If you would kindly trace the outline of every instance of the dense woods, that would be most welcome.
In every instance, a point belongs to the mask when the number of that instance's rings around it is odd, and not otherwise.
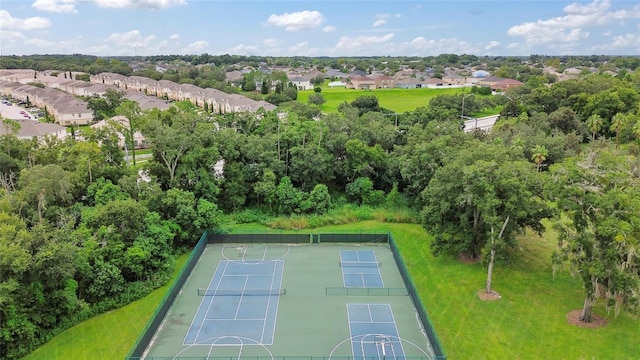
[[[313,217],[317,223],[345,221],[336,211],[352,211],[357,219],[357,207],[383,208],[401,215],[397,221],[419,221],[434,237],[431,249],[438,254],[482,258],[490,262],[507,260],[520,232],[527,229],[543,232],[542,219],[552,219],[560,233],[558,252],[552,261],[558,271],[566,264],[585,281],[584,321],[590,321],[593,301],[602,297],[617,311],[637,311],[640,291],[639,244],[640,67],[633,57],[616,76],[597,71],[573,80],[548,82],[531,75],[525,85],[501,95],[438,96],[428,105],[390,119],[379,106],[374,93],[342,105],[338,113],[320,115],[315,106],[286,101],[274,112],[208,115],[189,103],[179,103],[167,110],[141,111],[122,105],[115,112],[135,114],[133,125],[145,135],[152,156],[144,161],[127,161],[116,134],[129,132],[114,125],[101,130],[83,130],[82,137],[43,141],[18,139],[14,134],[0,137],[0,358],[17,359],[64,329],[87,318],[138,299],[167,281],[175,255],[193,245],[204,230],[223,231],[235,222],[266,222],[278,216]],[[462,132],[459,118],[462,100],[469,114],[497,106],[503,108],[499,121],[490,132]],[[56,69],[48,59],[16,59],[4,66]],[[426,62],[476,62],[478,58],[453,55],[420,60]],[[232,65],[237,59],[211,56],[206,60],[196,56],[183,61]],[[95,67],[102,60],[82,57],[73,66]],[[521,65],[507,61],[496,67],[506,72]],[[120,65],[120,59],[105,64],[111,72]],[[316,59],[319,63],[341,61],[334,59]]]

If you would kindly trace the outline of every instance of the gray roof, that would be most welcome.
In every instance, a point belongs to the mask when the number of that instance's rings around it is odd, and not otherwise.
[[[66,132],[66,129],[60,125],[48,123],[43,123],[36,120],[19,119],[17,120],[11,120],[19,123],[21,127],[17,135],[18,137],[25,138],[29,138],[45,136],[50,135],[56,135],[57,132],[64,131]],[[5,135],[10,133],[7,128],[7,127],[0,123],[0,135]]]

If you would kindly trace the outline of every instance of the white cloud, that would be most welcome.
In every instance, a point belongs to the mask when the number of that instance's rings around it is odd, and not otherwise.
[[[117,45],[121,47],[127,47],[131,48],[138,47],[147,47],[156,36],[152,35],[145,37],[144,38],[139,30],[133,30],[128,32],[122,33],[113,33],[107,38],[112,41]]]
[[[228,50],[226,53],[232,54],[243,55],[254,55],[258,53],[258,49],[255,45],[251,45],[240,44]]]
[[[38,47],[47,48],[53,48],[56,43],[52,41],[44,40],[45,39],[31,38],[33,39],[28,39],[24,41],[24,44]]]
[[[182,51],[188,54],[191,54],[202,53],[209,45],[208,41],[200,40],[187,45],[187,47]]]
[[[318,55],[320,49],[316,48],[310,47],[308,42],[300,42],[288,48],[289,53],[294,55],[301,56],[311,56]]]
[[[186,0],[89,0],[94,3],[99,7],[114,8],[128,8],[149,9],[158,10],[178,6],[184,5],[187,3]]]
[[[332,32],[336,30],[337,29],[333,26],[326,26],[322,28],[322,31],[325,32]]]
[[[354,37],[342,36],[334,49],[338,50],[347,51],[352,53],[356,53],[360,51],[365,51],[374,49],[379,52],[379,45],[390,41],[394,37],[394,33],[390,33],[383,36],[360,36]]]
[[[628,34],[613,36],[610,42],[601,45],[597,45],[589,49],[592,53],[601,52],[606,52],[614,50],[626,48],[627,49],[634,49],[628,51],[633,51],[636,53],[640,52],[640,33],[626,33]]]
[[[31,5],[35,9],[41,11],[56,13],[75,13],[79,12],[75,9],[75,4],[76,0],[37,0]]]
[[[129,8],[146,9],[159,10],[177,6],[185,5],[187,0],[37,0],[31,5],[34,9],[47,12],[60,13],[78,13],[77,9],[75,8],[75,4],[80,2],[85,3],[94,4],[99,7],[110,8]]]
[[[376,27],[387,23],[387,19],[394,18],[400,18],[401,16],[402,15],[398,13],[394,14],[383,13],[385,14],[377,14],[376,17],[376,21],[371,26]]]
[[[392,50],[396,53],[401,53],[409,55],[437,55],[445,53],[453,53],[457,54],[468,53],[480,53],[480,50],[469,43],[455,38],[445,38],[436,40],[432,39],[427,39],[423,37],[417,37],[410,41],[397,44]]]
[[[268,38],[268,39],[263,40],[263,44],[268,47],[274,47],[279,45],[283,42],[280,40],[272,38]]]
[[[273,14],[268,17],[266,24],[270,26],[278,26],[285,27],[285,31],[299,31],[310,30],[319,27],[325,20],[324,15],[317,11],[311,11],[305,10],[305,11],[290,13],[285,13],[281,15],[277,15]]]
[[[615,21],[622,21],[626,19],[635,19],[640,18],[640,5],[636,5],[628,9],[623,9],[614,11],[610,11],[611,4],[609,0],[595,0],[589,4],[573,3],[567,6],[563,10],[567,15],[552,18],[535,22],[528,22],[511,27],[508,31],[509,36],[522,37],[528,45],[546,44],[554,42],[571,42],[583,39],[589,36],[588,32],[581,30],[586,27],[604,26]]]
[[[0,29],[0,43],[7,47],[8,47],[15,44],[15,43],[24,41],[24,35],[21,33],[17,31],[6,30]],[[2,55],[7,55],[3,50]]]
[[[494,48],[500,45],[500,42],[493,40],[495,41],[490,41],[484,48],[485,50],[489,50]]]
[[[179,34],[175,33],[177,34],[173,34],[169,36],[169,39],[174,40],[176,40],[180,38]]]
[[[49,19],[41,17],[19,18],[13,18],[9,12],[5,10],[0,10],[0,24],[2,24],[3,30],[31,30],[47,28],[51,26],[51,23]]]
[[[96,46],[93,46],[85,49],[83,52],[84,53],[92,55],[98,55],[98,56],[111,54],[112,52],[111,48],[107,45],[100,45]]]

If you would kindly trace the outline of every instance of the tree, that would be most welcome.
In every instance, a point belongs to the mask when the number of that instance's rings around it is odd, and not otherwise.
[[[587,128],[588,128],[592,135],[592,141],[595,140],[596,134],[601,131],[604,125],[604,121],[602,117],[596,114],[592,114],[587,120]]]
[[[635,123],[632,128],[632,131],[636,138],[640,138],[640,118],[638,118],[638,119]]]
[[[304,199],[304,193],[293,186],[289,177],[286,176],[281,178],[276,190],[276,196],[278,207],[278,213],[288,215],[302,212],[301,211],[300,206]]]
[[[326,185],[322,184],[317,184],[309,194],[309,196],[303,202],[302,206],[306,211],[311,212],[317,214],[324,214],[330,209],[331,205],[331,197],[328,189]]]
[[[533,150],[532,152],[532,156],[531,160],[533,160],[536,165],[537,172],[538,171],[540,171],[542,165],[547,158],[548,154],[548,150],[542,145],[536,145]]]
[[[59,210],[70,205],[73,199],[72,192],[72,185],[69,174],[58,165],[50,164],[45,166],[37,165],[30,168],[22,170],[19,179],[19,189],[18,197],[23,201],[25,205],[22,210],[26,213],[26,217],[34,221],[55,220]]]
[[[314,77],[310,79],[311,84],[316,85],[314,86],[319,86],[323,84],[325,80],[324,74],[319,74]]]
[[[359,111],[359,115],[363,114],[370,111],[380,111],[380,107],[378,102],[378,98],[372,95],[370,96],[360,96],[354,100],[350,104],[351,106],[357,108]]]
[[[374,189],[373,182],[367,177],[359,177],[351,183],[347,184],[346,189],[346,193],[349,197],[350,200],[359,204],[376,206],[381,204],[385,200],[383,191]]]
[[[623,130],[625,130],[628,125],[630,117],[626,114],[620,113],[618,113],[613,116],[610,129],[611,131],[615,132],[616,136],[616,146],[620,145],[619,144],[619,140],[620,134]]]
[[[143,131],[146,137],[147,142],[151,145],[156,163],[159,167],[152,167],[152,171],[161,179],[165,174],[169,176],[164,185],[170,188],[178,185],[176,176],[180,162],[189,149],[197,143],[193,141],[194,136],[199,134],[195,131],[198,120],[197,115],[189,111],[175,110],[171,110],[150,116]]]
[[[125,99],[125,92],[111,89],[107,89],[103,96],[96,95],[86,98],[87,106],[92,110],[96,121],[115,116],[115,109],[123,103]]]
[[[592,307],[597,299],[604,298],[608,308],[615,307],[616,315],[623,308],[637,313],[640,308],[640,236],[640,182],[637,176],[638,161],[637,157],[607,148],[598,149],[592,148],[585,154],[578,157],[568,159],[551,167],[551,180],[546,187],[550,200],[555,202],[560,212],[554,223],[554,227],[558,232],[558,249],[553,258],[554,273],[567,261],[570,266],[571,272],[581,277],[584,289],[584,303],[580,317],[581,321],[592,322]]]
[[[255,183],[253,189],[258,198],[258,206],[263,202],[271,208],[275,202],[276,182],[276,176],[274,172],[270,169],[267,168],[263,170],[263,175],[260,181]]]
[[[517,159],[509,154],[508,149],[499,145],[487,144],[477,141],[473,146],[463,149],[452,155],[443,167],[439,168],[421,195],[424,206],[421,213],[422,224],[428,232],[434,235],[434,240],[431,245],[434,254],[446,253],[463,254],[476,259],[482,254],[489,264],[486,291],[491,293],[491,285],[493,264],[497,256],[506,256],[506,250],[516,246],[516,234],[528,227],[539,233],[544,230],[541,220],[551,215],[551,211],[542,198],[542,174],[534,171],[530,163]]]
[[[319,106],[325,103],[326,101],[323,96],[322,94],[318,93],[313,93],[315,94],[311,94],[308,99],[308,103],[310,104]]]

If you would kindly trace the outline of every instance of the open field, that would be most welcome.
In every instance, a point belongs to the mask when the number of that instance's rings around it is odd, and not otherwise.
[[[609,320],[607,326],[599,329],[584,329],[568,324],[565,317],[568,312],[582,307],[583,295],[580,281],[562,272],[553,277],[549,258],[555,246],[555,234],[548,231],[543,238],[528,234],[523,237],[510,265],[499,265],[494,268],[494,289],[502,295],[502,299],[491,302],[480,301],[475,292],[484,287],[486,269],[480,264],[467,264],[446,256],[434,258],[429,251],[429,235],[417,224],[393,224],[368,221],[354,224],[328,227],[314,230],[318,232],[361,231],[391,231],[402,252],[405,261],[449,359],[638,359],[638,347],[635,335],[640,333],[640,321],[622,313],[617,318],[607,313],[601,301],[593,311]],[[167,288],[163,287],[140,301],[90,320],[63,333],[25,359],[123,359]],[[237,226],[236,232],[268,232],[263,226],[253,224]]]
[[[463,88],[433,89],[402,89],[398,88],[369,90],[360,90],[340,88],[334,88],[322,87],[322,95],[326,101],[320,108],[324,113],[332,113],[337,112],[338,106],[344,102],[348,103],[361,96],[369,96],[373,95],[377,97],[381,107],[400,113],[414,110],[419,107],[426,106],[431,98],[444,94],[452,95],[462,93]],[[309,96],[315,92],[312,90],[298,91],[298,101],[307,104]]]

